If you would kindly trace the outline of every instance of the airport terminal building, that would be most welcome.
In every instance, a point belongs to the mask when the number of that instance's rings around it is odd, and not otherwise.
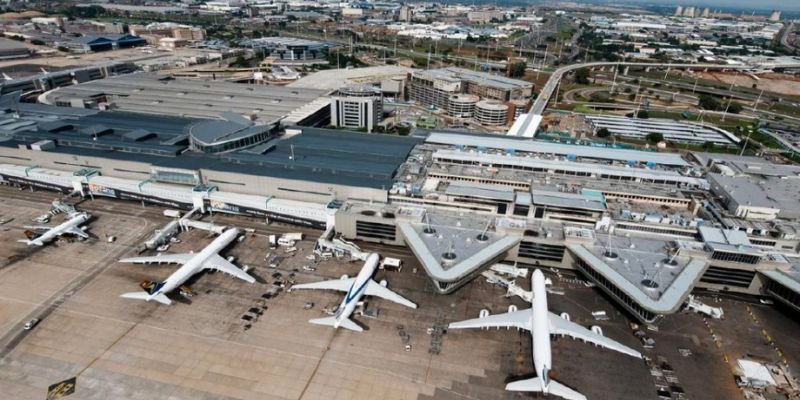
[[[787,165],[756,169],[754,160],[697,153],[685,158],[678,154],[550,143],[510,137],[451,132],[419,132],[409,137],[378,135],[305,127],[287,127],[226,112],[214,119],[62,107],[22,103],[0,115],[0,176],[2,183],[43,188],[87,197],[102,196],[152,203],[163,207],[234,213],[315,228],[345,239],[408,247],[441,294],[451,294],[494,262],[505,261],[532,267],[576,270],[639,320],[650,323],[679,310],[693,289],[772,297],[800,311],[800,285],[800,224],[789,217],[800,200],[789,190],[773,214],[742,213],[724,196],[726,185],[713,174],[751,181],[778,179],[789,186],[800,182],[800,168]]]

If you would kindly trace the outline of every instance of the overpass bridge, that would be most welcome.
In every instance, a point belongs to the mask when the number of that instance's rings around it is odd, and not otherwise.
[[[531,108],[527,114],[522,114],[512,126],[507,133],[508,136],[515,136],[533,138],[537,131],[541,122],[543,113],[548,103],[563,77],[570,72],[582,68],[589,68],[613,66],[619,67],[622,66],[662,67],[682,69],[702,69],[706,70],[710,69],[725,70],[748,70],[758,68],[750,65],[692,64],[673,64],[653,63],[631,62],[592,62],[588,63],[570,65],[559,68],[552,73],[548,81],[541,89]]]

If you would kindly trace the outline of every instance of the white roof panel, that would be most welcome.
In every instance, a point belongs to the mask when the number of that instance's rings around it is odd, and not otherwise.
[[[653,162],[660,165],[677,166],[689,166],[688,162],[683,159],[680,154],[609,148],[562,144],[503,136],[433,132],[426,138],[426,143],[444,144],[454,146],[460,145],[472,147],[480,147],[505,150],[506,149],[515,149],[516,151],[545,154],[568,155],[575,155],[575,157],[622,161]]]

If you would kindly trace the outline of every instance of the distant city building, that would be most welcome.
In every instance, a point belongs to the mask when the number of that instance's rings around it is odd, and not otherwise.
[[[342,127],[358,129],[365,129],[369,132],[372,132],[374,128],[381,120],[383,111],[382,106],[383,99],[380,89],[369,85],[352,85],[341,88],[335,96],[332,96],[331,103],[331,125],[338,127]]]
[[[329,45],[325,43],[317,41],[284,37],[266,37],[268,38],[249,39],[245,40],[240,43],[243,47],[247,47],[255,49],[268,60],[270,64],[290,64],[294,65],[327,63],[327,58]]]
[[[342,16],[348,18],[355,18],[360,17],[364,15],[364,10],[360,8],[343,8],[341,11]]]
[[[180,39],[168,37],[169,38],[163,38],[159,39],[158,44],[161,48],[173,50],[177,48],[187,46],[189,42],[183,39]]]
[[[683,12],[683,7],[679,5],[676,8],[674,15],[675,16],[681,16]]]
[[[770,22],[776,22],[780,21],[781,15],[781,11],[779,10],[773,10],[769,19]]]
[[[144,35],[151,36],[158,39],[163,38],[172,38],[189,41],[201,41],[205,39],[205,31],[201,28],[173,23],[165,22],[167,23],[154,23],[146,25],[130,25],[130,33],[137,35]]]
[[[491,22],[493,20],[503,20],[504,16],[503,12],[490,10],[481,10],[477,11],[471,11],[467,13],[467,17],[470,22],[485,23]]]
[[[404,22],[410,22],[411,20],[412,12],[409,6],[408,5],[404,5],[400,8],[399,13],[398,20]]]
[[[240,2],[236,1],[208,1],[200,6],[201,10],[211,12],[224,13],[228,13],[240,10]]]

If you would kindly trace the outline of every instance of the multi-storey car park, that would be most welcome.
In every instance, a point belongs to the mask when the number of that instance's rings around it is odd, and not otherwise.
[[[664,140],[678,143],[699,144],[711,143],[715,145],[729,146],[740,143],[740,139],[733,134],[722,129],[706,124],[676,122],[670,120],[629,118],[618,116],[588,115],[584,117],[593,125],[596,130],[603,128],[607,129],[611,135],[638,140],[645,140],[650,133],[659,133],[663,135]]]
[[[324,124],[330,116],[330,100],[327,96],[329,90],[272,86],[268,87],[255,85],[249,86],[215,80],[199,81],[145,73],[133,73],[95,80],[81,84],[51,90],[38,97],[41,103],[67,107],[86,108],[104,108],[148,114],[168,115],[193,118],[216,118],[223,113],[231,112],[245,116],[252,120],[273,123],[280,119],[289,118],[293,124],[307,125]]]
[[[503,136],[418,131],[413,137],[363,134],[304,127],[279,128],[230,115],[214,120],[18,103],[0,118],[0,175],[5,183],[34,186],[87,196],[102,196],[155,203],[177,208],[222,211],[323,229],[322,241],[331,237],[409,247],[441,294],[453,293],[493,262],[505,260],[527,266],[577,270],[637,319],[650,323],[678,310],[693,289],[772,297],[800,310],[800,266],[794,261],[800,249],[800,224],[792,219],[800,197],[800,168],[754,158],[694,153],[685,158],[679,154],[560,144]],[[742,203],[741,193],[716,176],[752,182],[766,193],[749,197],[773,199],[768,205]],[[782,199],[758,182],[780,179]],[[222,145],[210,152],[201,145]]]
[[[505,103],[510,103],[515,109],[522,108],[532,96],[533,84],[525,81],[454,67],[435,70],[416,71],[412,72],[409,84],[409,98],[425,106],[439,108],[448,112],[453,117],[464,117],[466,113],[474,111],[476,120],[482,115],[484,120],[479,122],[489,125],[506,125],[508,108]],[[504,108],[502,118],[498,115],[496,108]],[[478,103],[474,96],[485,101]],[[481,111],[481,104],[485,105]],[[500,119],[504,120],[498,123]]]

